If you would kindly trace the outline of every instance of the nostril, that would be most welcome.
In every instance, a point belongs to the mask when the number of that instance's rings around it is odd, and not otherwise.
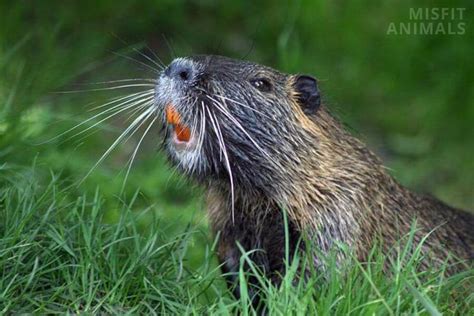
[[[170,64],[164,71],[164,75],[170,78],[180,82],[184,82],[187,84],[195,80],[195,75],[193,66],[190,61],[181,59],[177,59]]]
[[[187,81],[189,78],[189,72],[185,70],[183,70],[179,72],[179,76],[182,80]]]

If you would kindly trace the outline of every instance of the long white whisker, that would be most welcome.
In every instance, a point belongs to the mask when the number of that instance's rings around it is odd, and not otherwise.
[[[135,119],[130,125],[113,143],[106,151],[101,157],[94,165],[86,175],[79,183],[80,185],[92,172],[107,156],[123,139],[123,138],[127,136],[130,131],[138,124],[142,121],[143,118],[153,113],[154,109],[150,108],[147,110]]]
[[[268,158],[271,163],[271,156],[264,150],[258,144],[243,127],[225,108],[214,99],[208,96],[208,98],[215,102],[213,102],[213,103],[220,112],[224,114],[227,118],[233,122],[236,126],[238,128],[244,133],[257,149]]]
[[[128,118],[126,118],[124,122],[127,122],[131,120],[135,114],[139,112],[144,108],[152,105],[154,101],[153,99],[145,103],[144,103],[136,108],[137,109],[134,109],[129,113]]]
[[[215,95],[215,96],[231,102],[242,106],[246,108],[250,109],[250,110],[255,112],[262,116],[263,116],[271,120],[275,120],[274,119],[267,115],[253,108],[248,105],[245,104],[221,95]]]
[[[159,117],[155,117],[151,122],[147,128],[144,132],[137,145],[133,153],[129,162],[129,164],[124,180],[122,187],[121,192],[123,192],[127,180],[133,163],[139,148],[143,140],[152,126],[158,118]],[[142,121],[144,122],[150,117],[148,116]],[[140,128],[141,124],[140,124],[138,128]],[[150,115],[152,114],[151,112]]]
[[[129,118],[125,120],[127,121],[132,118],[134,114],[140,111],[144,108],[150,106],[153,102],[153,100],[152,100],[139,106],[130,113]],[[83,134],[94,127],[98,125],[103,122],[97,122],[91,126],[86,130],[76,134],[69,137],[65,140],[63,141],[66,141],[70,139],[78,136],[81,134]],[[96,130],[92,132],[83,136],[76,140],[79,142],[84,139],[98,132],[100,130]],[[129,109],[135,106],[137,104],[131,104],[130,106],[124,107],[124,111],[125,110]],[[109,117],[119,114],[116,110],[116,112]],[[107,118],[103,120],[104,122]]]
[[[223,137],[219,124],[216,117],[214,115],[214,120],[212,114],[208,108],[206,106],[206,109],[209,114],[211,122],[214,125],[217,136],[221,145],[221,149],[225,158],[225,164],[228,170],[231,189],[231,209],[232,223],[236,222],[235,221],[235,206],[234,187],[233,176],[228,156],[227,151]]]
[[[112,107],[105,110],[85,120],[69,129],[50,139],[46,141],[39,143],[38,145],[44,144],[55,140],[73,131],[91,121],[101,116],[116,110],[118,111],[113,114],[115,115],[119,113],[124,111],[129,108],[135,106],[135,104],[131,104],[131,107],[126,104],[147,95],[147,94],[142,92],[140,93],[133,94],[133,98],[129,98],[131,96],[120,97],[120,98],[106,103],[100,107],[113,104],[122,101],[121,103],[117,104]],[[99,122],[99,124],[105,120],[111,117],[111,116]],[[73,134],[69,139],[73,137],[78,136]],[[122,100],[127,99],[128,97],[129,99],[125,101]],[[92,125],[96,126],[97,124]]]
[[[153,100],[150,101],[140,106],[140,109],[134,110],[135,113],[139,111],[136,110],[143,110],[141,109],[149,107],[153,104]],[[124,141],[124,143],[128,141],[133,135],[134,134],[130,134]],[[146,120],[150,117],[148,116],[143,120]],[[137,127],[140,128],[140,127],[141,126]]]
[[[194,133],[197,131],[198,121],[198,115],[196,114],[197,115],[193,115],[193,119],[191,127],[191,132]],[[197,154],[193,154],[195,155],[191,155],[191,160],[190,164],[194,170],[196,166],[200,166],[197,163],[198,159],[199,159]],[[196,102],[196,100],[193,100],[193,102],[191,106],[193,108],[195,108]],[[193,149],[196,150],[196,148]]]
[[[79,84],[77,85],[85,85],[83,86],[92,85],[97,85],[114,83],[129,82],[142,82],[157,83],[157,81],[156,79],[146,78],[131,78],[129,79],[122,79],[107,81],[90,82]]]
[[[146,84],[142,83],[144,84],[136,84],[120,85],[112,87],[99,88],[91,89],[78,90],[60,91],[55,92],[55,93],[60,94],[67,94],[85,92],[104,91],[111,90],[124,89],[136,87],[155,87],[155,84],[150,83]]]
[[[138,53],[142,56],[146,58],[147,60],[151,61],[154,65],[158,66],[158,69],[164,69],[164,67],[155,61],[145,54],[141,52],[135,48],[133,48],[134,51]]]
[[[204,105],[202,102],[201,105],[202,109],[201,114],[202,118],[201,119],[201,125],[198,142],[198,149],[202,151],[203,144],[204,142],[204,136],[206,125],[206,114],[204,109]],[[204,168],[204,167],[205,166],[201,167]]]
[[[138,96],[147,96],[153,94],[154,94],[154,89],[149,89],[151,90],[148,90],[131,94],[127,94],[126,96],[116,97],[118,98],[113,98],[112,101],[106,103],[92,108],[87,111],[89,112],[94,111],[96,110],[112,104],[120,101],[124,99],[133,99],[133,97]]]
[[[162,60],[151,48],[146,45],[145,45],[149,52],[150,51],[152,54],[156,59],[161,66],[163,68],[167,67],[166,66]]]
[[[125,55],[119,54],[121,53],[114,52],[112,53],[123,58],[133,61],[133,62],[138,63],[146,67],[147,68],[152,70],[153,72],[158,73],[160,72],[160,69],[157,69],[151,66],[140,61]]]
[[[132,104],[125,106],[121,108],[104,118],[83,130],[75,134],[68,138],[73,138],[83,134],[84,133],[100,124],[109,119],[129,109],[139,105],[140,104],[148,102],[154,98],[152,96],[147,98],[137,101]]]

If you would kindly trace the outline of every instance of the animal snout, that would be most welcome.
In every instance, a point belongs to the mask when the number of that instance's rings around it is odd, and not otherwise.
[[[196,71],[191,61],[185,59],[179,58],[176,59],[165,69],[164,74],[168,77],[179,82],[190,83],[194,81],[196,76]]]

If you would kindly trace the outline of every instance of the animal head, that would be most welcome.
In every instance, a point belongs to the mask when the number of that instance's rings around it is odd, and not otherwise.
[[[303,149],[317,147],[317,142],[310,130],[315,122],[310,118],[317,116],[320,105],[320,95],[316,79],[310,76],[285,74],[271,68],[247,61],[230,59],[225,57],[205,55],[174,59],[160,75],[155,90],[155,103],[166,132],[166,148],[170,159],[179,169],[201,181],[208,182],[223,181],[232,185],[240,184],[257,188],[267,188],[281,176],[289,164],[301,164]]]

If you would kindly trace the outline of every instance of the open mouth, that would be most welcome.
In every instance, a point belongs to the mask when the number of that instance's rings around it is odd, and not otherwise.
[[[167,123],[171,125],[173,129],[174,135],[173,140],[176,146],[177,145],[188,147],[192,141],[193,137],[190,128],[183,124],[181,118],[179,114],[171,104],[168,104],[165,110]]]

